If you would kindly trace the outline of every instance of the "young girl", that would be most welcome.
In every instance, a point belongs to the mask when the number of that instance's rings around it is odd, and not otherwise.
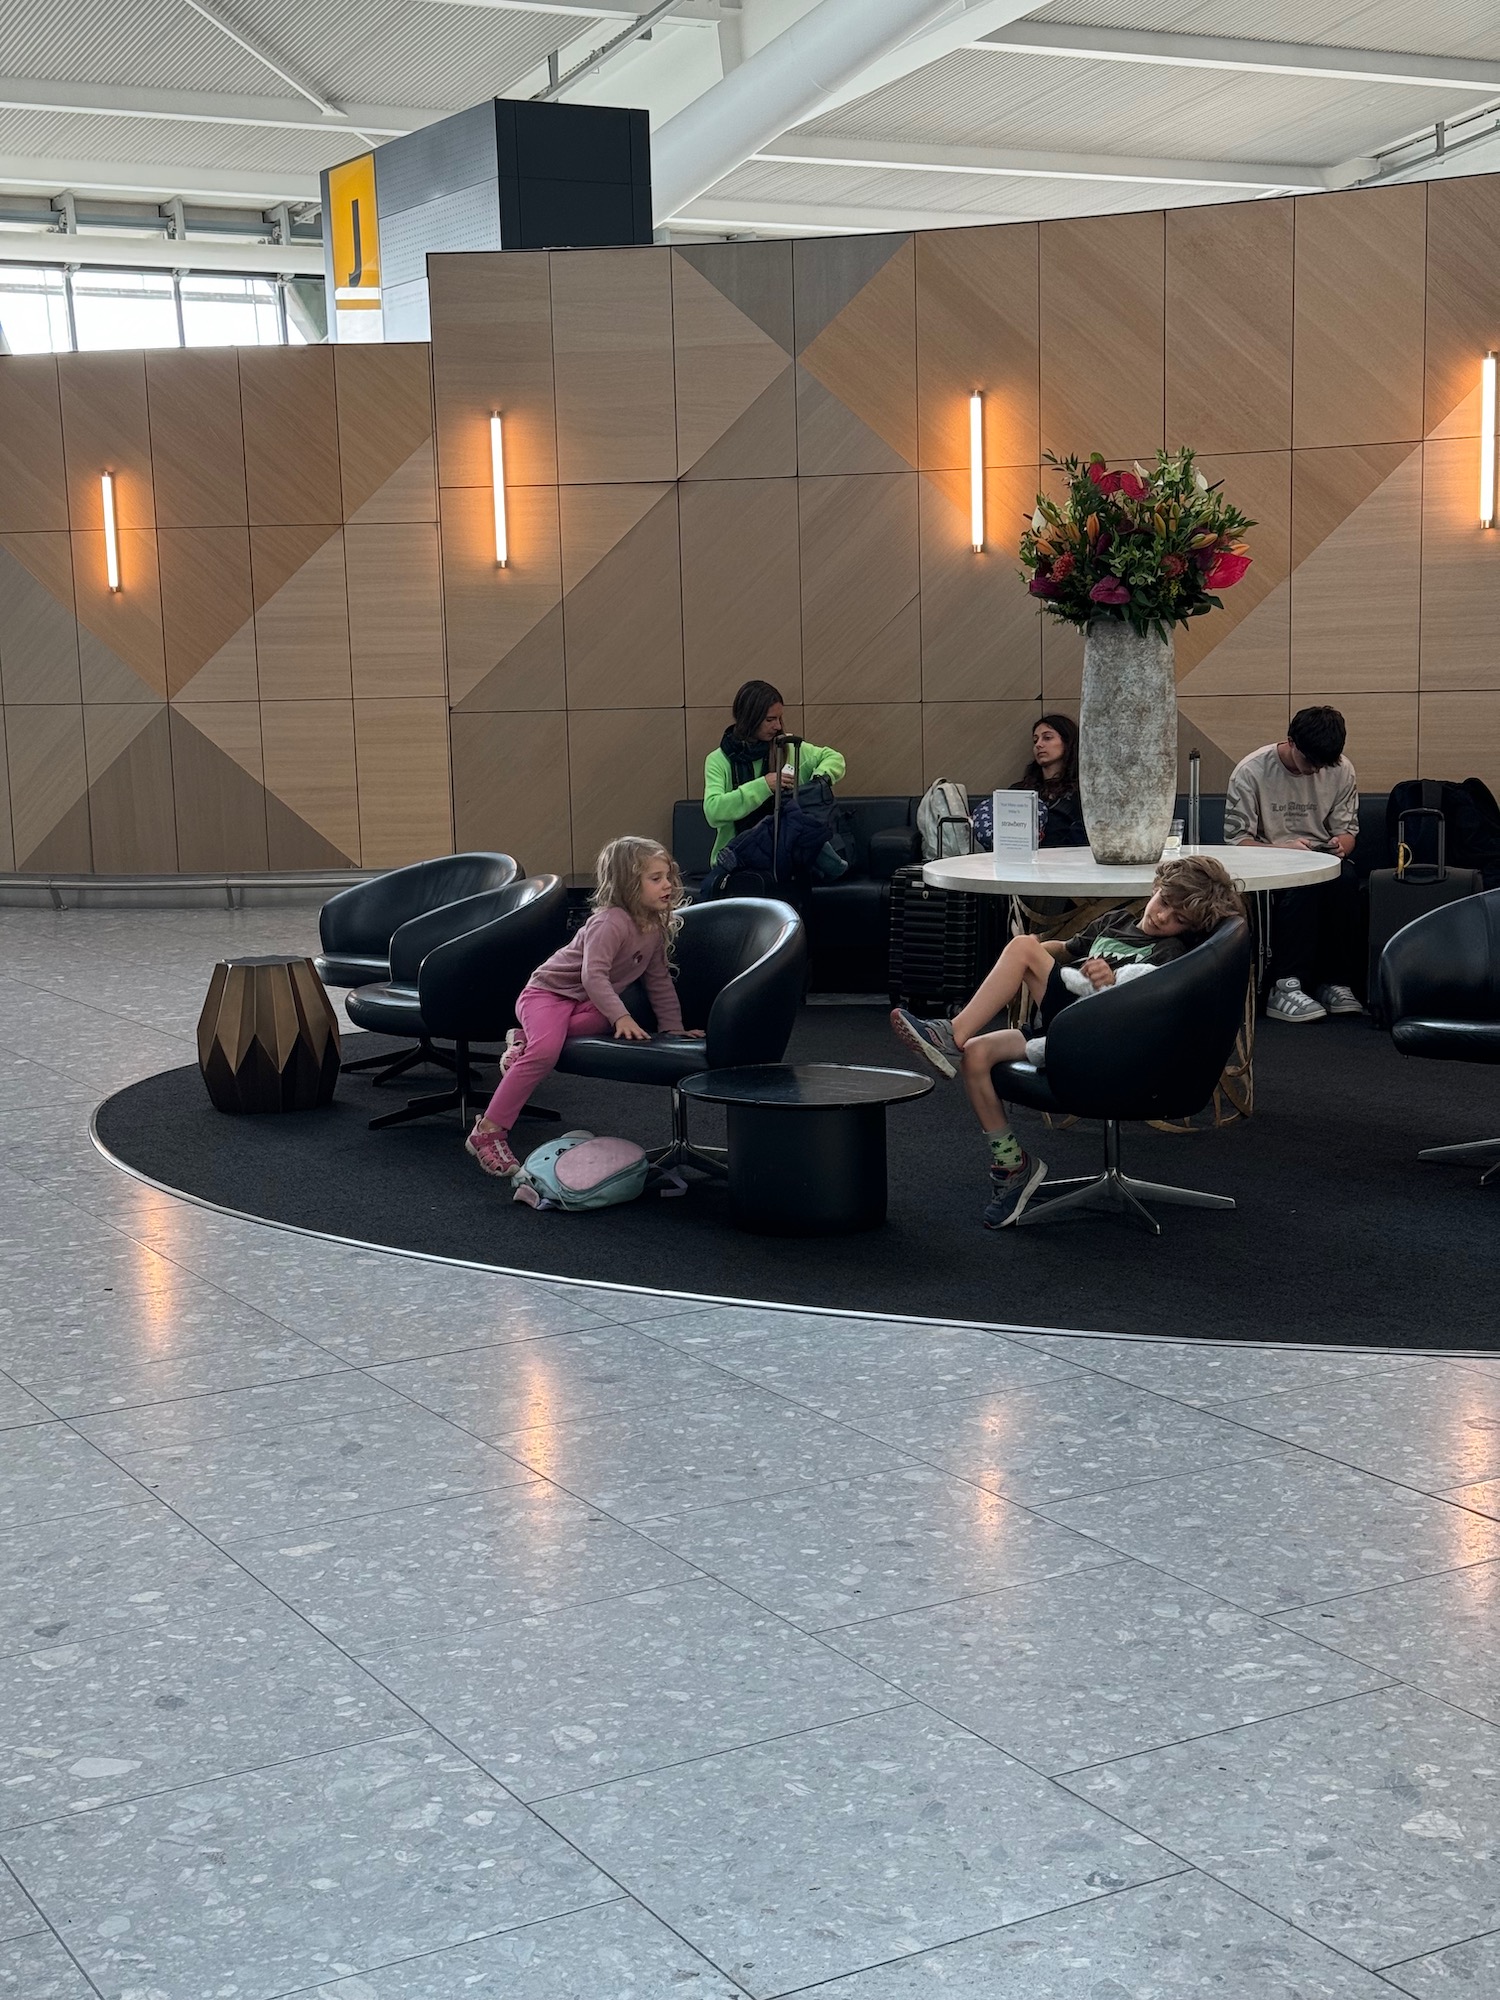
[[[643,1042],[650,1036],[630,1015],[619,993],[639,978],[644,984],[661,1032],[702,1038],[704,1029],[685,1031],[670,967],[670,945],[680,924],[684,891],[677,863],[658,842],[638,836],[623,836],[609,843],[598,856],[592,915],[575,935],[532,974],[515,1007],[520,1029],[509,1038],[499,1085],[484,1116],[477,1120],[465,1146],[488,1174],[510,1177],[520,1165],[509,1144],[509,1130],[537,1084],[554,1069],[567,1038],[596,1033],[612,1025],[615,1038]]]
[[[1155,873],[1153,892],[1138,920],[1125,907],[1111,912],[1070,939],[1044,942],[1028,934],[1013,938],[971,1000],[953,1019],[922,1019],[899,1007],[890,1016],[897,1036],[947,1078],[960,1073],[989,1147],[991,1196],[983,1215],[987,1229],[1013,1225],[1047,1172],[1046,1163],[1026,1153],[1009,1126],[991,1075],[994,1064],[1027,1059],[1027,1035],[1011,1028],[984,1033],[991,1021],[1025,988],[1040,1011],[1043,1035],[1061,1010],[1080,997],[1061,978],[1064,966],[1077,967],[1096,992],[1116,984],[1118,969],[1127,965],[1160,966],[1182,955],[1227,917],[1244,915],[1242,901],[1222,863],[1201,854],[1162,862]]]

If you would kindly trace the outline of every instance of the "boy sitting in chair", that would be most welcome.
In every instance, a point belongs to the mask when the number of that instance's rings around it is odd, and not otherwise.
[[[1209,856],[1184,856],[1159,865],[1149,900],[1138,919],[1123,907],[1106,914],[1069,939],[1045,943],[1029,934],[1013,938],[969,1002],[951,1019],[923,1019],[900,1007],[891,1012],[892,1027],[904,1044],[949,1079],[960,1073],[990,1151],[990,1198],[983,1214],[987,1229],[1013,1225],[1048,1171],[1046,1163],[1025,1152],[1009,1125],[990,1073],[997,1063],[1045,1056],[1038,1042],[1017,1029],[985,1030],[1024,989],[1039,1012],[1042,1037],[1064,1006],[1182,956],[1228,916],[1244,916],[1241,900],[1222,864]]]

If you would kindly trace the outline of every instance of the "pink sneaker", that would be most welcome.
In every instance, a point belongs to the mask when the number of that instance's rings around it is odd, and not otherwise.
[[[486,1129],[477,1121],[466,1141],[466,1150],[475,1158],[486,1173],[496,1177],[510,1178],[519,1171],[520,1163],[509,1146],[507,1133]]]
[[[526,1046],[524,1032],[518,1027],[507,1031],[502,1055],[499,1066],[499,1074],[503,1077],[511,1065],[524,1051]]]

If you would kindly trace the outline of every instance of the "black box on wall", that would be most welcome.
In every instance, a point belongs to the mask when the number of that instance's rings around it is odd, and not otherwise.
[[[426,258],[432,252],[632,245],[652,241],[649,121],[645,110],[495,98],[394,140],[322,174],[330,337],[340,340],[425,340],[429,335]]]

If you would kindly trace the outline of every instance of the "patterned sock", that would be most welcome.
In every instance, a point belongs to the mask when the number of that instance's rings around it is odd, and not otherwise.
[[[989,1144],[993,1166],[1003,1171],[1012,1171],[1021,1165],[1024,1159],[1024,1150],[1011,1129],[1001,1128],[994,1131],[986,1132],[985,1137]]]

